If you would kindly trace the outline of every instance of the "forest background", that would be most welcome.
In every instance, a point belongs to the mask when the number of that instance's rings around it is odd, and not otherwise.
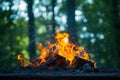
[[[4,69],[8,67],[10,67],[19,66],[19,62],[17,60],[17,55],[20,54],[27,59],[32,58],[34,58],[40,55],[40,51],[38,49],[38,43],[42,42],[44,46],[46,46],[48,41],[54,42],[54,37],[51,35],[55,35],[55,31],[59,28],[62,32],[66,32],[70,34],[70,38],[71,42],[74,42],[79,44],[79,45],[84,47],[88,53],[90,53],[92,60],[93,58],[96,62],[98,67],[116,68],[120,68],[120,46],[119,48],[120,42],[120,0],[0,0],[0,69]]]

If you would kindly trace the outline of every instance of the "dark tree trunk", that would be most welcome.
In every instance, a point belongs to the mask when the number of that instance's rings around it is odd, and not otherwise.
[[[67,27],[68,32],[70,35],[70,41],[74,43],[77,43],[77,25],[75,19],[75,0],[67,0],[67,19],[68,29]]]
[[[27,7],[28,11],[28,18],[29,16],[28,24],[28,28],[29,32],[28,30],[29,38],[29,44],[28,49],[31,60],[35,58],[36,50],[35,36],[35,31],[34,20],[33,7],[32,9],[33,4],[33,0],[27,0],[28,8]]]
[[[55,20],[55,15],[54,11],[56,0],[52,0],[52,37],[51,42],[54,42],[55,40],[54,35],[55,37],[55,29],[56,25]]]
[[[117,43],[116,47],[117,45],[116,49],[117,47],[118,59],[118,63],[119,61],[118,65],[120,68],[120,46],[119,48],[120,42],[120,37],[119,39],[120,35],[120,19],[118,7],[119,4],[118,3],[119,0],[112,0],[112,4],[113,18],[113,25],[115,29],[116,39],[116,45]]]

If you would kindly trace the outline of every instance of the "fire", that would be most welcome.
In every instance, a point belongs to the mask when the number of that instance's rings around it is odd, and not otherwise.
[[[36,59],[40,61],[32,61],[35,63],[29,62],[31,63],[26,64],[25,59],[20,56],[22,55],[18,55],[18,59],[20,62],[22,66],[32,65],[33,66],[39,66],[43,63],[57,55],[59,55],[65,58],[66,61],[69,61],[69,66],[73,66],[72,65],[74,61],[73,61],[75,57],[75,56],[79,56],[78,57],[88,61],[90,60],[89,57],[90,57],[89,53],[86,52],[84,48],[85,47],[81,47],[70,42],[69,39],[69,34],[67,33],[60,33],[60,31],[56,31],[56,35],[55,37],[56,43],[52,43],[48,42],[48,46],[44,47],[41,42],[40,44],[39,42],[39,46],[38,47],[41,52],[41,55]]]
[[[29,64],[26,64],[24,57],[23,59],[21,55],[18,55],[18,58],[17,58],[20,62],[22,66],[27,66]]]

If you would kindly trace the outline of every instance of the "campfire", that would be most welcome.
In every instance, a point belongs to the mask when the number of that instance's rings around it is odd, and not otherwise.
[[[23,55],[18,55],[18,57],[17,58],[21,65],[17,68],[9,68],[5,70],[1,71],[0,72],[0,78],[7,79],[15,79],[19,80],[33,79],[33,80],[40,79],[47,79],[49,80],[58,78],[56,79],[59,80],[80,80],[78,79],[87,80],[104,80],[105,78],[111,80],[120,80],[120,70],[118,69],[119,70],[104,68],[97,68],[96,65],[95,61],[94,61],[90,59],[90,54],[83,48],[85,47],[81,47],[76,44],[70,42],[69,39],[69,34],[67,33],[62,33],[58,30],[56,33],[55,39],[56,41],[57,42],[53,43],[48,42],[48,44],[45,48],[42,44],[43,43],[39,43],[40,56],[33,60],[31,60],[27,63],[26,59],[21,56]]]
[[[64,32],[65,33],[61,33],[59,29],[58,31],[57,29],[55,38],[56,42],[54,43],[52,43],[48,42],[48,46],[44,47],[41,42],[40,44],[39,42],[39,46],[38,46],[41,53],[39,57],[34,60],[33,60],[28,63],[26,63],[26,61],[24,58],[23,59],[21,55],[18,55],[18,59],[23,67],[32,66],[43,66],[43,65],[47,67],[48,69],[52,69],[56,66],[57,67],[68,68],[72,68],[79,69],[81,68],[86,64],[94,68],[96,68],[96,64],[95,61],[91,60],[90,59],[90,55],[89,53],[85,51],[84,47],[81,47],[75,44],[70,42],[69,39],[69,34]]]

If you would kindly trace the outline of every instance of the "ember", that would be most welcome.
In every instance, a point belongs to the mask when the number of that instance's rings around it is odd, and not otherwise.
[[[38,45],[40,52],[41,50],[41,55],[35,60],[32,61],[27,64],[24,58],[23,59],[21,55],[18,55],[18,59],[23,67],[25,67],[29,65],[30,66],[40,66],[44,64],[44,65],[48,67],[48,69],[52,69],[54,67],[52,66],[57,66],[72,67],[76,67],[76,69],[81,68],[84,64],[88,63],[89,64],[93,67],[95,68],[96,67],[96,63],[92,61],[90,61],[90,57],[89,53],[86,52],[84,48],[85,47],[81,47],[70,42],[69,39],[69,34],[65,33],[60,33],[59,29],[58,31],[57,29],[55,39],[56,39],[56,43],[52,43],[48,42],[48,46],[44,47],[41,42],[39,45],[39,47]]]

